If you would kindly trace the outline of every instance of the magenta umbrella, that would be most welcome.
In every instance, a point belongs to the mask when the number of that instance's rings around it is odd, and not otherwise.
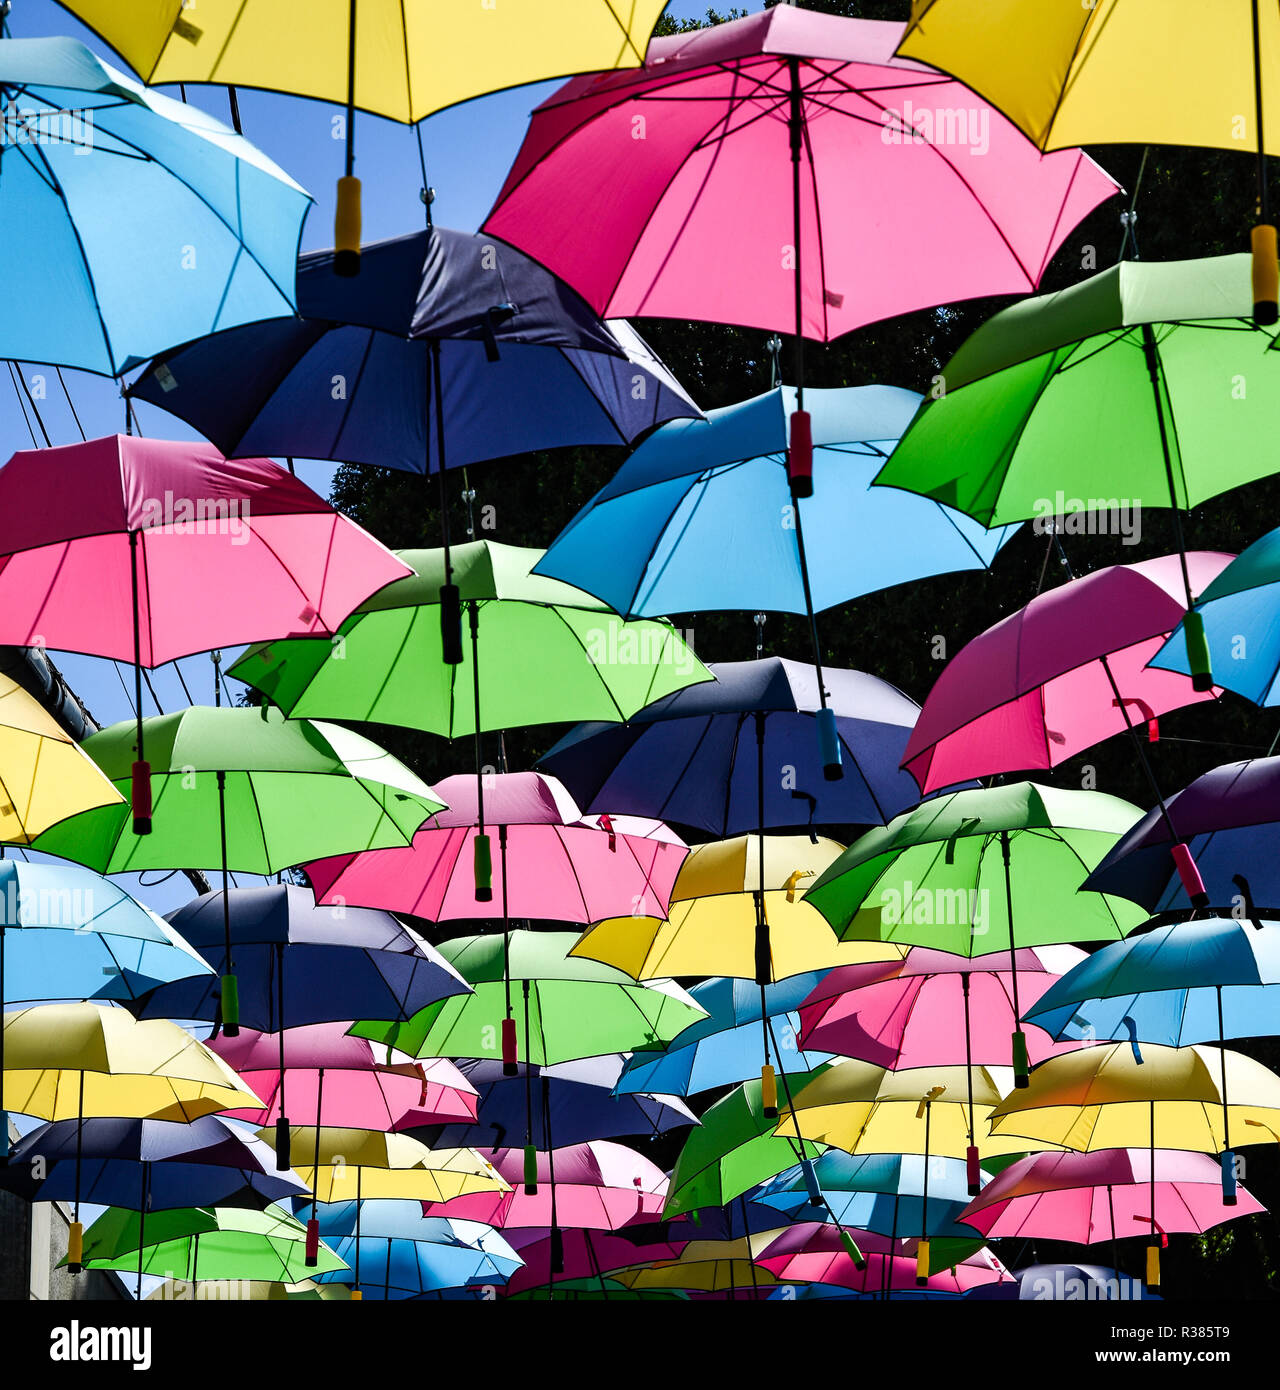
[[[647,1223],[655,1234],[663,1229],[653,1221],[635,1223],[627,1235],[587,1228],[561,1230],[558,1245],[551,1229],[509,1227],[502,1234],[526,1263],[507,1280],[503,1293],[509,1296],[548,1284],[547,1273],[559,1255],[560,1270],[552,1271],[552,1280],[604,1279],[609,1273],[633,1267],[638,1263],[668,1262],[678,1259],[686,1241],[674,1243],[660,1239],[644,1240],[638,1239]]]
[[[970,297],[1031,291],[1069,230],[1117,188],[1113,181],[1078,149],[1045,155],[991,105],[944,73],[893,55],[904,31],[899,23],[849,19],[778,4],[760,14],[652,41],[641,69],[572,79],[540,106],[485,227],[553,269],[602,313],[714,321],[795,333],[796,406],[789,433],[788,471],[795,499],[812,496],[812,430],[804,399],[803,340],[829,341],[867,323]],[[820,693],[821,660],[798,507],[793,522]],[[838,748],[823,696],[818,728],[827,780],[840,779]]]
[[[134,662],[138,745],[134,776],[135,834],[150,831],[150,785],[143,740],[142,671],[190,654],[270,638],[331,634],[371,593],[412,572],[393,554],[284,469],[267,459],[225,459],[213,446],[116,435],[60,448],[19,451],[0,470],[0,644],[46,647]]]
[[[1018,998],[1024,1010],[1086,956],[1072,945],[1053,945],[968,957],[924,947],[913,947],[901,961],[835,967],[800,1005],[800,1047],[867,1061],[894,1070],[916,1067],[965,1065],[970,1088],[967,1167],[970,1196],[980,1188],[979,1158],[973,1127],[973,1067],[1013,1066],[1011,1034],[1023,1027],[1030,1062],[1034,1065],[1060,1052],[1075,1050],[1081,1042],[1057,1043],[1045,1030],[1018,1022],[1012,970],[1018,970]]]
[[[262,1120],[259,1111],[226,1111],[229,1118],[251,1119],[258,1125],[272,1125],[286,1110],[293,1124],[391,1131],[450,1122],[475,1122],[479,1095],[451,1060],[435,1059],[396,1064],[378,1063],[370,1041],[347,1034],[348,1022],[329,1022],[286,1029],[282,1035],[241,1028],[239,1035],[231,1039],[219,1033],[206,1042],[262,1100],[270,1113]]]
[[[1157,717],[1169,710],[1218,697],[1222,691],[1195,692],[1190,676],[1146,666],[1187,613],[1180,556],[1170,555],[1128,565],[1108,567],[1044,593],[967,644],[947,664],[928,695],[908,741],[902,764],[926,793],[973,777],[1051,768],[1099,741],[1146,723],[1150,740],[1158,739]],[[1193,590],[1200,593],[1233,558],[1226,553],[1191,552],[1185,557]]]
[[[1202,1233],[1232,1218],[1266,1211],[1243,1187],[1236,1187],[1237,1205],[1228,1208],[1223,1201],[1221,1168],[1213,1156],[1181,1150],[1114,1149],[1089,1153],[1051,1152],[1033,1154],[1014,1162],[997,1175],[957,1218],[988,1238],[1013,1237],[1041,1238],[1088,1244],[1145,1234],[1160,1239],[1172,1232]]]

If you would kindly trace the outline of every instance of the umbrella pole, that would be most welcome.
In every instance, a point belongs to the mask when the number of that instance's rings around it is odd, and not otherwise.
[[[1113,1263],[1113,1269],[1119,1273],[1117,1236],[1115,1223],[1113,1188],[1108,1182],[1107,1191],[1110,1231],[1110,1240]]]
[[[350,0],[348,19],[348,33],[345,174],[338,182],[334,230],[334,272],[347,279],[359,275],[361,248],[361,183],[354,175],[354,143],[357,34],[357,0]]]
[[[531,1040],[531,1005],[530,982],[527,978],[522,981],[522,990],[525,1021],[525,1052],[526,1138],[524,1152],[524,1192],[526,1196],[537,1195],[537,1150],[533,1137],[533,1086]]]
[[[68,1242],[67,1267],[70,1274],[79,1276],[83,1271],[83,1224],[80,1219],[81,1188],[83,1145],[84,1072],[83,1067],[79,1073],[76,1136],[75,1180],[73,1221],[70,1226]]]
[[[463,661],[460,590],[454,583],[450,541],[446,479],[446,433],[444,424],[441,346],[438,338],[431,338],[429,342],[432,376],[433,409],[435,424],[441,536],[444,555],[444,583],[439,591],[442,659],[446,665],[459,666]],[[430,470],[430,457],[428,452],[428,475]]]
[[[507,825],[499,825],[498,830],[502,887],[503,947],[504,964],[503,974],[505,1013],[501,1027],[502,1071],[504,1076],[513,1077],[519,1074],[516,1020],[513,1015],[512,1004],[510,964],[510,944],[511,930],[507,878],[507,855],[508,833]]]
[[[929,1273],[929,1248],[927,1215],[928,1209],[929,1160],[932,1100],[927,1098],[924,1102],[925,1116],[925,1135],[922,1189],[922,1202],[921,1235],[918,1243],[916,1279],[917,1286],[926,1286]]]
[[[315,1268],[318,1264],[319,1225],[318,1218],[318,1196],[315,1189],[318,1185],[321,1147],[324,1066],[318,1069],[316,1118],[313,1160],[313,1195],[311,1215],[307,1223],[304,1251],[304,1265],[309,1268]]]
[[[144,1160],[141,1165],[141,1183],[139,1217],[139,1243],[137,1269],[137,1283],[136,1300],[142,1302],[142,1285],[144,1269],[145,1225],[146,1210],[149,1198],[149,1163]]]
[[[145,756],[142,685],[140,593],[139,574],[139,533],[132,529],[129,534],[131,573],[135,686],[134,701],[135,705],[137,756],[131,770],[131,797],[134,835],[150,835],[152,828],[152,798],[150,774],[151,770]]]
[[[970,972],[964,971],[961,975],[963,997],[966,1052],[966,1068],[968,1115],[968,1146],[966,1156],[967,1191],[969,1196],[976,1196],[980,1192],[981,1184],[979,1164],[979,1155],[975,1140],[970,1011]]]
[[[1161,1281],[1160,1274],[1160,1249],[1156,1216],[1155,1143],[1156,1113],[1155,1100],[1149,1102],[1150,1128],[1149,1153],[1150,1209],[1151,1236],[1147,1256],[1146,1281],[1149,1287],[1159,1287]]]
[[[553,1291],[554,1275],[564,1273],[565,1268],[563,1234],[558,1225],[554,1165],[554,1143],[551,1130],[550,1095],[550,1082],[544,1070],[541,1077],[543,1124],[543,1135],[548,1156],[548,1180],[550,1199],[550,1235],[548,1301],[553,1301]]]
[[[759,987],[763,1042],[763,1059],[761,1071],[761,1094],[762,1114],[764,1118],[776,1118],[778,1114],[776,1083],[770,1054],[766,988],[771,979],[771,952],[765,904],[764,781],[764,760],[765,716],[762,711],[755,711],[757,757],[758,885],[755,893],[756,917],[754,952],[755,979]]]
[[[1224,1021],[1221,983],[1216,989],[1220,1066],[1221,1070],[1221,1091],[1223,1112],[1224,1146],[1220,1157],[1223,1206],[1233,1207],[1237,1205],[1235,1166],[1235,1156],[1231,1148]]]
[[[362,1165],[357,1165],[356,1170],[355,1248],[354,1252],[353,1283],[350,1293],[350,1300],[355,1301],[362,1301],[362,1293],[360,1289],[360,1232],[362,1200],[361,1196],[362,1180]]]
[[[235,1038],[239,1033],[239,1014],[238,985],[234,970],[230,916],[227,835],[225,801],[226,773],[220,770],[216,774],[218,793],[225,962],[221,982],[221,1026],[225,1036]]]
[[[1256,223],[1251,234],[1253,304],[1253,322],[1260,326],[1274,325],[1280,315],[1280,264],[1277,260],[1277,229],[1270,223],[1266,169],[1259,13],[1259,0],[1252,0],[1252,60],[1255,103],[1255,116],[1257,156],[1257,180]]]
[[[1014,1031],[1012,1035],[1012,1060],[1015,1073],[1015,1088],[1026,1088],[1029,1084],[1029,1066],[1025,1034],[1022,1030],[1017,978],[1016,951],[1014,932],[1014,910],[1011,883],[1011,858],[1008,831],[1003,829],[1000,834],[1006,895],[1012,988],[1012,1002],[1014,1014]]]
[[[474,840],[473,870],[476,902],[490,902],[493,898],[490,836],[485,832],[483,758],[482,749],[479,659],[479,600],[472,599],[468,611],[471,644],[474,726],[474,760],[477,792],[478,830]]]
[[[278,943],[277,1008],[276,1020],[279,1040],[279,1113],[276,1123],[276,1135],[275,1146],[277,1171],[283,1171],[291,1167],[290,1128],[286,1113],[286,1069],[284,993],[285,948],[283,943]]]

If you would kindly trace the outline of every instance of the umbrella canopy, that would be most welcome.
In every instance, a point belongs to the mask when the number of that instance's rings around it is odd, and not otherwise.
[[[1079,962],[1026,1010],[1025,1016],[1056,1037],[1123,1040],[1126,1036],[1175,1047],[1197,1042],[1272,1035],[1280,1030],[1275,1007],[1280,994],[1280,922],[1252,922],[1217,916],[1159,926],[1121,942],[1111,943]]]
[[[514,1077],[505,1073],[503,1063],[496,1059],[470,1059],[459,1062],[459,1072],[480,1095],[476,1112],[471,1118],[441,1126],[430,1135],[433,1146],[468,1144],[487,1151],[507,1147],[509,1138],[524,1136],[529,1118],[527,1088],[531,1083],[543,1100],[533,1107],[528,1141],[541,1150],[627,1136],[655,1137],[699,1123],[695,1115],[675,1095],[630,1091],[613,1094],[624,1067],[624,1057],[616,1053],[541,1068],[518,1063]]]
[[[838,859],[844,847],[829,839],[799,835],[769,836],[746,835],[693,847],[675,881],[667,920],[635,915],[604,920],[588,928],[573,949],[572,956],[604,961],[636,979],[716,975],[754,978],[756,974],[757,899],[762,882],[772,980],[845,963],[890,959],[901,950],[879,943],[841,943],[833,939],[826,921],[805,902],[806,886]],[[758,869],[763,856],[764,880]]]
[[[790,1109],[782,1112],[777,1123],[778,1136],[800,1136],[812,1142],[837,1147],[853,1154],[892,1153],[964,1158],[975,1141],[982,1158],[1056,1145],[1057,1140],[1034,1144],[993,1132],[988,1137],[986,1122],[1008,1089],[1006,1070],[982,1067],[939,1066],[893,1071],[854,1059],[824,1067],[794,1095]]]
[[[180,979],[211,979],[212,968],[165,922],[108,879],[76,865],[0,859],[0,977],[5,1005],[67,999],[130,1002],[159,985]]]
[[[688,848],[661,822],[629,816],[584,815],[556,779],[534,772],[487,774],[481,789],[473,776],[445,777],[436,790],[447,806],[416,833],[410,846],[316,860],[305,868],[321,903],[362,903],[434,920],[493,919],[497,902],[503,917],[586,923],[629,911],[663,914]],[[498,828],[498,847],[492,855],[491,900],[478,901],[474,871],[476,841],[486,828]]]
[[[667,1175],[650,1161],[624,1145],[600,1139],[538,1151],[532,1163],[521,1148],[505,1147],[486,1154],[496,1171],[512,1185],[510,1191],[462,1196],[442,1204],[426,1204],[427,1214],[475,1217],[502,1228],[615,1230],[638,1220],[655,1220],[662,1214]]]
[[[87,1003],[49,1004],[4,1014],[4,1109],[55,1121],[96,1116],[148,1118],[188,1121],[222,1110],[252,1107],[258,1099],[225,1063],[196,1039],[168,1020],[136,1021],[127,1011]]]
[[[613,1297],[620,1291],[624,1299],[631,1296],[623,1284],[610,1277],[618,1270],[632,1268],[640,1258],[664,1262],[677,1259],[682,1245],[662,1238],[666,1226],[655,1222],[639,1222],[614,1232],[572,1227],[560,1231],[554,1252],[549,1229],[510,1227],[502,1233],[524,1261],[524,1267],[509,1278],[506,1295],[533,1298],[569,1298],[582,1289],[582,1297]],[[552,1267],[561,1263],[563,1273]]]
[[[334,251],[308,252],[297,261],[297,315],[271,318],[191,342],[159,357],[131,389],[135,396],[181,417],[228,454],[308,457],[372,464],[421,474],[540,449],[579,444],[624,444],[665,419],[700,414],[671,376],[624,324],[610,329],[571,289],[523,253],[483,236],[434,227],[364,247],[358,281],[335,275]]]
[[[698,1240],[687,1243],[675,1259],[614,1271],[613,1278],[632,1291],[638,1293],[666,1290],[690,1290],[706,1295],[727,1294],[732,1298],[735,1290],[746,1290],[754,1294],[775,1288],[781,1281],[771,1272],[754,1264],[757,1251],[767,1243],[767,1235],[729,1240]]]
[[[538,565],[538,572],[587,588],[622,613],[642,616],[714,610],[806,613],[796,528],[785,521],[793,506],[786,470],[796,390],[785,386],[694,420],[670,421],[647,438],[559,535]],[[805,507],[805,544],[813,606],[816,612],[871,592],[934,574],[987,567],[1012,531],[1003,527],[991,533],[970,519],[936,503],[869,486],[921,403],[918,394],[892,386],[810,390],[804,399],[811,418],[814,488],[823,502]]]
[[[94,762],[32,695],[6,675],[0,675],[0,843],[26,844],[55,823],[91,809],[122,804],[122,794],[108,782]]]
[[[659,1092],[688,1096],[751,1079],[759,1074],[762,1022],[766,1019],[775,1050],[787,1058],[788,1069],[809,1072],[831,1059],[825,1054],[799,1049],[799,1014],[793,1011],[828,972],[817,970],[786,978],[761,990],[753,981],[732,977],[714,977],[690,988],[690,996],[709,1016],[685,1029],[662,1050],[637,1050],[629,1056],[614,1088],[620,1094]]]
[[[489,730],[581,719],[623,721],[653,701],[712,677],[674,628],[662,622],[627,622],[584,591],[531,572],[543,551],[479,540],[451,548],[452,579],[478,628],[459,665],[444,663],[441,649],[440,590],[446,580],[443,550],[401,551],[413,574],[379,592],[342,625],[337,646],[327,641],[273,641],[253,647],[239,659],[231,671],[291,715],[366,720],[426,730],[452,739],[477,731],[475,692],[479,698],[479,728]]]
[[[497,1054],[503,1017],[514,1017],[523,1061],[546,1066],[668,1041],[704,1014],[685,991],[667,980],[645,985],[611,966],[570,956],[574,933],[512,931],[506,943],[501,935],[457,937],[440,945],[441,954],[460,971],[475,992],[430,1006],[405,1023],[364,1020],[350,1031],[385,1043],[412,1056],[478,1057]]]
[[[360,1287],[364,1295],[389,1299],[411,1298],[443,1289],[502,1285],[524,1262],[499,1233],[484,1223],[425,1216],[416,1202],[366,1199],[358,1205],[354,1202],[326,1205],[319,1214],[320,1234],[350,1268],[319,1276],[321,1286],[339,1282]]]
[[[410,1063],[378,1063],[370,1042],[347,1034],[345,1021],[287,1028],[282,1035],[241,1028],[238,1038],[215,1035],[206,1044],[241,1075],[267,1108],[265,1117],[258,1111],[229,1111],[227,1116],[277,1124],[286,1111],[297,1123],[310,1126],[323,1123],[340,1128],[397,1131],[425,1125],[474,1121],[478,1102],[475,1088],[452,1062],[442,1058]],[[284,1079],[279,1067],[283,1057]]]
[[[914,782],[898,768],[920,708],[894,687],[865,672],[823,668],[829,708],[833,709],[844,777],[835,782],[825,780],[813,728],[821,703],[812,666],[772,656],[757,661],[711,663],[714,682],[679,691],[634,714],[623,727],[587,724],[570,731],[538,764],[560,778],[586,808],[651,815],[724,838],[754,830],[825,824],[881,823],[919,800]],[[762,820],[759,793],[762,768],[764,800]]]
[[[187,1124],[155,1119],[100,1117],[63,1120],[37,1127],[17,1142],[0,1174],[0,1185],[27,1201],[80,1201],[138,1211],[171,1210],[195,1205],[261,1207],[308,1192],[293,1173],[276,1171],[273,1151],[250,1131],[239,1129],[220,1116],[205,1115]]]
[[[1280,590],[1280,527],[1251,544],[1206,586],[1197,586],[1196,611],[1200,618],[1212,666],[1220,684],[1262,706],[1271,707],[1280,702],[1276,687],[1280,669],[1280,635],[1274,621]],[[1150,661],[1151,667],[1190,675],[1185,631],[1175,631]]]
[[[261,1211],[227,1207],[191,1208],[144,1214],[113,1207],[106,1210],[84,1233],[84,1268],[135,1271],[192,1282],[210,1279],[243,1279],[293,1283],[308,1277],[308,1273],[344,1269],[343,1262],[322,1243],[313,1264],[306,1261],[306,1229],[299,1221],[277,1207]]]
[[[193,653],[270,637],[331,634],[368,595],[409,573],[408,567],[284,468],[266,458],[225,459],[209,445],[114,435],[68,446],[16,452],[0,471],[0,642],[74,651],[157,666]]]
[[[663,1214],[668,1217],[709,1207],[724,1207],[766,1180],[793,1166],[800,1159],[817,1157],[824,1145],[779,1136],[777,1116],[765,1115],[761,1081],[757,1078],[735,1088],[702,1113],[700,1126],[690,1132],[673,1169]],[[786,1073],[786,1096],[796,1098],[813,1076],[821,1076],[825,1068],[813,1073]]]
[[[326,853],[408,842],[419,825],[442,806],[430,789],[397,760],[361,736],[337,725],[286,718],[268,709],[195,707],[142,720],[153,768],[156,820],[151,834],[138,836],[124,808],[85,812],[43,833],[37,847],[108,873],[217,864],[223,860],[218,773],[225,774],[226,869],[267,875]],[[114,783],[127,786],[135,756],[134,722],[125,720],[89,737],[83,746]]]
[[[1038,1153],[1016,1160],[992,1179],[959,1218],[987,1238],[1033,1238],[1087,1244],[1151,1233],[1151,1181],[1155,1174],[1155,1219],[1160,1232],[1203,1232],[1231,1218],[1264,1212],[1264,1208],[1243,1188],[1237,1188],[1239,1204],[1228,1208],[1221,1199],[1219,1166],[1206,1154],[1159,1148],[1153,1158],[1148,1148],[1123,1148],[1084,1153]]]
[[[1188,679],[1149,669],[1147,664],[1185,613],[1178,556],[1164,556],[1132,564],[1108,567],[1049,591],[967,643],[947,664],[932,687],[909,739],[902,763],[927,793],[974,776],[1054,767],[1094,744],[1146,721],[1152,738],[1158,736],[1157,718],[1171,709],[1215,698],[1218,691],[1197,692]],[[1203,592],[1231,560],[1227,555],[1195,551],[1185,556],[1194,592]]]
[[[875,320],[972,296],[1031,290],[1069,229],[1115,189],[1108,177],[1080,152],[1042,158],[1012,125],[944,74],[892,56],[903,27],[782,6],[705,29],[656,39],[639,72],[571,81],[540,106],[484,230],[515,243],[564,276],[601,312],[630,316],[692,318],[795,332],[798,288],[802,335],[825,342]],[[612,193],[608,200],[583,198],[608,168]],[[930,252],[944,228],[951,253],[941,260]],[[742,222],[743,189],[751,189],[752,218]],[[956,108],[973,117],[959,139]]]
[[[4,189],[0,197],[0,232],[7,243],[29,248],[22,275],[9,275],[0,291],[0,356],[117,375],[162,349],[208,332],[294,311],[294,263],[309,196],[261,152],[197,108],[148,90],[100,60],[73,38],[8,40],[0,57],[0,84],[7,106],[28,121],[26,139],[6,141]]]
[[[807,889],[806,902],[823,914],[843,939],[910,943],[975,956],[1022,946],[1119,938],[1142,918],[1127,902],[1094,894],[1076,894],[1082,880],[1141,814],[1131,804],[1102,793],[1068,790],[1024,782],[953,793],[928,801],[858,840]],[[1006,879],[1003,850],[1008,845],[1009,873]]]
[[[1203,904],[1235,908],[1248,898],[1262,905],[1280,906],[1280,862],[1275,853],[1277,830],[1276,805],[1280,790],[1280,757],[1265,757],[1229,763],[1210,770],[1165,800],[1165,812],[1156,806],[1127,831],[1094,869],[1084,886],[1093,892],[1115,894],[1141,904],[1150,913],[1193,905],[1173,854],[1175,843],[1187,845],[1204,889]],[[1170,833],[1170,823],[1176,830],[1177,842]],[[1245,889],[1238,879],[1245,876]]]
[[[466,4],[396,3],[364,3],[348,17],[345,10],[334,12],[339,22],[317,25],[307,3],[253,0],[226,14],[200,16],[199,23],[152,7],[91,0],[64,0],[64,7],[90,26],[150,83],[222,83],[287,92],[332,103],[351,101],[358,109],[411,124],[441,109],[489,92],[577,72],[638,66],[663,5],[657,0],[642,0],[621,13],[605,0],[558,0],[481,13]]]
[[[217,972],[227,971],[225,915],[229,913],[231,940],[239,983],[240,1021],[247,1027],[274,1033],[312,1024],[349,1020],[369,1013],[405,1019],[440,999],[468,992],[468,986],[455,969],[424,940],[386,912],[318,905],[310,890],[285,883],[231,890],[204,894],[169,914],[168,920]],[[152,989],[132,1007],[139,1017],[217,1020],[221,1003],[215,976],[209,975]]]
[[[1094,1265],[1060,1263],[1035,1265],[1012,1271],[1012,1282],[981,1285],[965,1293],[965,1299],[1010,1301],[1139,1300],[1159,1300],[1159,1296],[1149,1291],[1140,1280],[1112,1268]]]

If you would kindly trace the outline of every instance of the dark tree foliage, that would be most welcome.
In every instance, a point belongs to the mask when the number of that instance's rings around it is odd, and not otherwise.
[[[1122,211],[1137,211],[1127,255],[1165,261],[1246,250],[1254,212],[1254,159],[1217,150],[1110,146],[1089,151],[1126,191],[1103,205],[1069,236],[1042,281],[1043,290],[1061,289],[1117,261],[1123,240]],[[922,702],[941,667],[936,638],[943,638],[947,655],[1034,596],[1069,577],[1044,538],[1025,526],[986,572],[947,575],[871,595],[819,616],[824,662],[870,670]],[[545,546],[622,463],[623,450],[574,448],[502,460],[450,475],[451,526],[456,539],[468,533],[465,489],[474,488],[475,535],[519,545]],[[1011,298],[960,303],[869,326],[826,347],[806,345],[807,384],[832,388],[880,381],[924,392],[965,337]],[[770,388],[773,362],[765,333],[710,324],[647,320],[640,325],[649,342],[704,409],[725,406]],[[1161,790],[1169,793],[1219,763],[1268,753],[1280,730],[1276,716],[1228,693],[1218,704],[1173,713],[1160,719],[1160,741],[1143,749]],[[1271,1217],[1231,1223],[1203,1238],[1175,1238],[1165,1258],[1167,1296],[1265,1297],[1278,1291]],[[334,482],[333,501],[392,547],[438,545],[437,483],[373,468],[342,466]],[[1237,552],[1276,523],[1280,478],[1271,478],[1209,501],[1182,518],[1188,547]],[[1118,737],[1037,778],[1066,786],[1095,785],[1146,807],[1154,802],[1149,783],[1130,742]],[[1126,547],[1118,537],[1072,536],[1063,541],[1076,574],[1170,552],[1175,546],[1170,514],[1146,512],[1140,544]],[[673,616],[704,660],[747,659],[756,653],[756,629],[750,614],[695,613]],[[471,766],[471,749],[398,729],[378,728],[372,733],[430,779]],[[811,651],[802,619],[769,614],[764,629],[764,651],[806,659]],[[1254,1145],[1247,1149],[1247,1183],[1267,1206],[1280,1205],[1274,1150]],[[856,17],[905,20],[908,0],[811,0],[807,7]],[[503,740],[509,767],[527,767],[562,731],[544,728],[509,732]],[[1235,1045],[1277,1068],[1280,1049],[1266,1040]],[[1054,1258],[1053,1248],[1042,1242],[1038,1251],[1004,1252],[1008,1263]],[[1140,1239],[1122,1244],[1122,1260],[1133,1274],[1141,1270]],[[780,356],[783,379],[790,380],[791,344],[785,341]],[[498,762],[498,740],[486,738],[485,761]],[[659,33],[699,27],[663,20]],[[945,228],[938,228],[937,256],[947,256]],[[830,828],[846,841],[857,827]],[[1057,1258],[1079,1258],[1079,1250],[1063,1248]],[[708,23],[736,17],[708,11]]]

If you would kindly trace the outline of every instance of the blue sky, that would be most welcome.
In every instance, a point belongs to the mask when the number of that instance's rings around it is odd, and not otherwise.
[[[439,113],[422,124],[428,176],[436,192],[433,216],[440,225],[473,230],[483,221],[521,142],[530,111],[559,84],[543,83],[494,94]],[[332,118],[338,107],[270,93],[242,91],[239,98],[243,132],[316,198],[302,233],[304,250],[331,246],[335,180],[343,172],[344,144],[332,137]],[[361,114],[356,131],[356,172],[362,180],[365,241],[394,236],[424,225],[417,140],[412,128]],[[55,654],[55,660],[101,724],[131,717],[132,670],[90,658]],[[9,30],[15,39],[72,34],[118,67],[125,65],[54,0],[14,0]],[[78,416],[89,437],[123,431],[123,408],[115,384],[85,373],[64,373]],[[0,459],[32,443],[12,386],[0,376]],[[40,409],[53,444],[70,444],[80,437],[70,410],[52,377],[48,397]],[[148,436],[187,439],[197,436],[176,418],[144,405],[139,410],[140,427]],[[212,668],[207,655],[183,660],[183,677],[197,702],[212,703]],[[140,892],[153,907],[165,912],[189,896],[189,885],[180,877]],[[230,124],[227,96],[222,87],[188,87],[187,99]],[[165,711],[186,705],[186,698],[172,668],[161,668],[151,679]],[[302,463],[299,474],[322,494],[328,492],[333,468],[319,463]],[[674,0],[667,11],[678,17],[702,16],[708,3]],[[762,0],[739,0],[739,8],[760,9]]]

